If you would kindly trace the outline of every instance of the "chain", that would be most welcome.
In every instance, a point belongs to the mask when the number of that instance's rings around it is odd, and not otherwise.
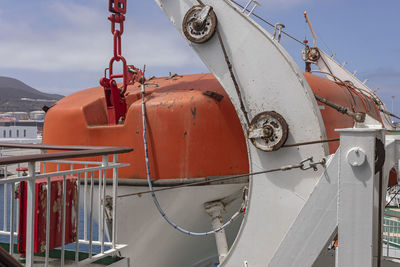
[[[118,10],[122,13],[117,13],[111,14],[108,18],[111,23],[111,32],[113,35],[113,56],[109,64],[109,75],[110,79],[119,78],[123,78],[123,83],[121,95],[122,97],[125,92],[128,84],[128,70],[125,58],[122,55],[122,50],[121,37],[124,31],[124,25],[126,9],[124,10]],[[116,62],[122,61],[123,67],[123,74],[113,74],[113,63]],[[126,0],[121,0],[118,2],[125,6],[126,6]],[[112,0],[109,1],[115,4],[117,4]],[[116,25],[119,25],[119,29],[117,29]],[[115,8],[114,10],[110,12],[116,12]]]
[[[145,81],[144,72],[132,65],[127,65],[126,59],[122,55],[122,44],[121,37],[124,31],[124,25],[126,10],[126,0],[109,0],[109,11],[113,13],[107,18],[111,23],[111,32],[113,35],[113,56],[104,72],[104,77],[100,79],[100,84],[104,89],[108,115],[108,123],[112,125],[124,122],[127,110],[127,106],[125,96],[128,84],[132,84],[136,81],[142,83]],[[122,61],[122,74],[113,74],[113,63]],[[114,79],[123,79],[122,87],[118,88],[117,83]],[[107,74],[107,69],[108,71],[108,77]]]
[[[318,171],[318,164],[325,168],[326,164],[326,159],[324,158],[317,162],[313,162],[313,156],[303,160],[299,164],[289,165],[285,165],[278,168],[255,172],[245,174],[235,175],[224,177],[208,179],[204,181],[195,182],[174,186],[166,187],[158,189],[150,190],[129,194],[120,195],[117,197],[121,198],[126,197],[146,194],[156,192],[163,191],[192,186],[209,184],[215,182],[219,182],[241,178],[249,176],[253,176],[267,173],[271,173],[281,171],[286,171],[294,169],[299,169],[304,171],[309,169],[313,169],[314,171]]]

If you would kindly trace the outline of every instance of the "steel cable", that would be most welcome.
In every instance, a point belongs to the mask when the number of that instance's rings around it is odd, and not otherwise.
[[[142,102],[142,116],[143,132],[143,136],[145,155],[146,174],[149,190],[151,193],[153,201],[159,212],[162,216],[172,227],[181,232],[188,235],[193,236],[205,236],[216,233],[224,229],[234,221],[243,211],[242,207],[234,214],[232,216],[225,224],[218,228],[211,231],[203,232],[195,232],[189,231],[179,226],[170,219],[162,209],[153,189],[150,172],[147,140],[146,121],[145,93],[145,87],[143,83],[141,84]]]
[[[306,44],[305,44],[301,41],[288,33],[284,31],[282,31],[283,34],[290,38],[299,43],[303,46],[306,46]],[[268,25],[274,28],[275,28],[275,25],[274,25],[258,15],[253,12],[252,15],[257,18],[259,19]],[[245,7],[233,0],[230,1],[243,9]],[[250,10],[245,10],[248,11]]]

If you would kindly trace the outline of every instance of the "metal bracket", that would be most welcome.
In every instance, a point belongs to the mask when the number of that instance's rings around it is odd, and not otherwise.
[[[253,7],[252,8],[247,15],[248,16],[250,16],[254,11],[256,7],[260,5],[257,1],[253,0],[250,0],[243,9],[242,12],[242,13],[246,13],[245,12],[250,5],[250,4],[254,3]]]
[[[278,42],[280,42],[281,38],[281,33],[283,28],[285,28],[285,25],[280,23],[276,23],[274,29],[273,35],[273,39],[276,40],[276,34],[278,29]]]

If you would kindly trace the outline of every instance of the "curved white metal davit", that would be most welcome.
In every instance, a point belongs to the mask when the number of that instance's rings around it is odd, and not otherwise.
[[[294,61],[276,40],[229,0],[155,0],[183,36],[182,24],[188,11],[195,6],[210,6],[215,13],[218,23],[215,34],[208,40],[201,43],[188,42],[228,93],[241,121],[249,152],[250,172],[255,172],[297,163],[312,156],[316,162],[325,157],[328,150],[326,144],[317,144],[310,146],[283,147],[275,151],[267,152],[259,149],[248,139],[249,134],[253,137],[260,133],[258,129],[248,130],[252,120],[259,118],[262,113],[272,111],[279,114],[287,123],[289,129],[286,144],[289,144],[326,139],[325,128],[314,96],[302,73]],[[270,262],[274,254],[301,210],[321,175],[321,171],[305,170],[291,170],[265,174],[250,178],[249,205],[238,236],[228,255],[222,263],[222,266],[242,266],[247,260],[250,266],[264,266]],[[200,17],[211,11],[203,8],[198,15]],[[268,245],[258,246],[259,242],[268,241]]]
[[[319,57],[317,61],[314,62],[322,72],[327,73],[326,77],[331,80],[335,82],[335,78],[338,78],[342,81],[350,82],[357,88],[363,91],[372,96],[376,96],[375,92],[369,88],[366,84],[367,80],[362,82],[355,77],[355,73],[350,73],[346,68],[345,70],[344,65],[345,64],[341,65],[332,58],[334,57],[329,56],[323,51],[317,47],[319,53]],[[395,128],[390,118],[387,113],[387,109],[382,101],[379,105],[381,117],[383,118],[382,122],[383,122],[385,128],[388,129],[394,130]]]

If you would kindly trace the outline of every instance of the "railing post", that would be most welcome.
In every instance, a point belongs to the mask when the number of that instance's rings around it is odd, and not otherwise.
[[[3,220],[3,230],[6,231],[7,231],[7,226],[8,216],[7,212],[8,200],[7,194],[8,196],[8,188],[7,184],[4,184],[3,189],[3,205],[4,209]]]
[[[99,184],[102,177],[102,187],[98,187],[101,189],[101,199],[100,204],[101,210],[101,214],[99,223],[101,231],[100,239],[101,243],[101,253],[104,253],[104,244],[105,216],[105,196],[106,184],[106,180],[107,170],[101,170],[102,174],[102,175],[101,179],[99,176]],[[107,167],[108,165],[108,155],[103,155],[102,158],[102,167]]]
[[[101,241],[102,239],[102,232],[103,228],[102,219],[103,215],[102,210],[102,198],[101,200],[102,192],[102,186],[103,176],[103,172],[102,170],[98,170],[98,241]]]
[[[76,203],[77,207],[76,222],[75,221],[76,229],[76,241],[75,246],[76,244],[75,255],[75,263],[76,265],[79,261],[79,234],[80,226],[79,228],[80,212],[80,195],[81,179],[81,175],[79,172],[77,175],[77,196]],[[86,193],[85,191],[84,195]]]
[[[87,171],[85,171],[84,174],[84,192],[83,196],[84,210],[84,239],[85,241],[88,240],[87,233],[87,192],[88,194],[87,187],[87,177],[88,179]],[[88,164],[85,164],[85,168],[88,168]]]
[[[113,171],[113,210],[112,219],[113,217],[112,224],[112,248],[114,249],[116,248],[117,230],[116,226],[117,210],[117,201],[118,181],[118,168],[114,166]],[[119,155],[115,154],[113,156],[113,163],[116,164],[118,160],[118,156]]]
[[[47,204],[46,209],[46,244],[50,244],[50,226],[51,208],[50,210],[51,202],[51,176],[47,176],[47,191],[46,200]],[[45,251],[45,267],[49,267],[49,246],[46,246]],[[47,166],[46,162],[43,162],[43,173],[47,173]],[[47,149],[42,150],[43,154],[47,153]]]
[[[7,205],[8,207],[7,200],[7,193],[8,189],[7,184],[4,184],[3,189],[3,200],[4,198],[3,206],[4,210],[3,219],[3,230],[6,231],[7,231]],[[8,169],[7,171],[7,166],[6,164],[4,171],[4,178],[7,179],[7,175]]]
[[[61,266],[64,266],[65,258],[65,240],[66,222],[66,196],[67,192],[66,185],[67,181],[66,179],[66,175],[63,175],[63,183],[62,204],[62,237],[61,256]]]
[[[11,186],[11,191],[10,202],[11,206],[10,223],[10,245],[9,252],[11,256],[14,252],[14,233],[15,229],[14,225],[15,221],[15,202],[14,197],[15,187],[15,183],[12,183]]]
[[[90,182],[90,197],[89,222],[89,258],[92,258],[93,250],[92,244],[93,238],[93,206],[94,188],[94,172],[91,172]]]
[[[26,245],[26,266],[28,267],[33,266],[34,260],[34,242],[35,216],[34,218],[35,212],[35,162],[28,162],[28,170],[30,178],[27,183],[27,212]]]
[[[385,256],[389,257],[389,241],[390,235],[389,237],[390,229],[390,224],[389,226],[390,221],[388,220],[386,220],[386,226],[387,242],[387,255]]]

